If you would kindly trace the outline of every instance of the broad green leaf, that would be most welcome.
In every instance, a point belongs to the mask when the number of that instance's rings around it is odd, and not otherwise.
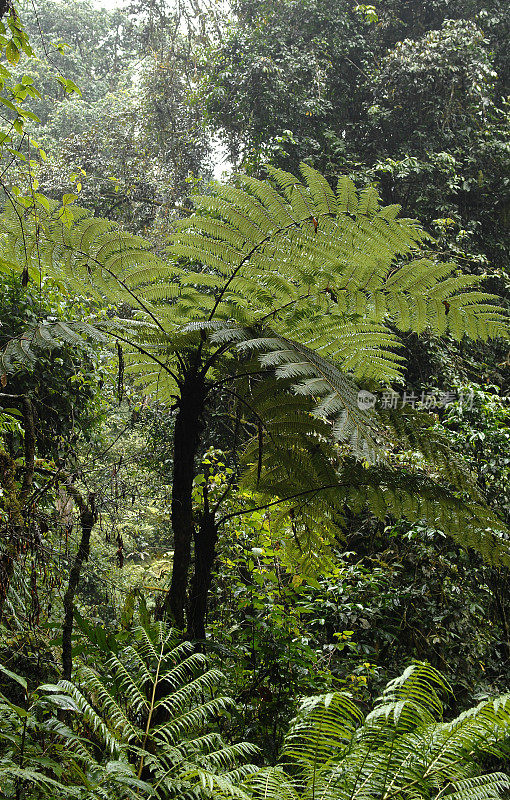
[[[0,663],[0,671],[5,675],[13,680],[23,687],[24,690],[27,691],[27,683],[26,679],[19,675],[11,671],[5,667]]]

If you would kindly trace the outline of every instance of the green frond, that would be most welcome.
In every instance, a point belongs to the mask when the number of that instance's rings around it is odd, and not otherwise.
[[[144,662],[140,659],[133,660],[138,669],[136,681],[132,674],[116,656],[112,656],[108,663],[108,667],[116,672],[120,688],[128,700],[130,708],[137,714],[144,713],[148,713],[149,707],[147,697],[143,690],[144,686],[151,685],[153,678]],[[131,648],[131,654],[134,655],[133,648]]]
[[[155,703],[155,708],[164,707],[168,713],[174,716],[182,711],[191,698],[202,695],[205,690],[216,687],[223,677],[219,671],[210,669],[204,672],[192,679],[187,681],[185,685],[175,690]],[[165,670],[160,671],[160,680],[170,685],[170,681],[167,679]],[[175,671],[172,671],[172,677],[175,677]]]
[[[293,786],[288,776],[281,767],[275,767],[262,769],[252,775],[245,781],[245,785],[250,793],[249,796],[255,800],[287,800],[302,800],[297,790]]]
[[[100,739],[102,743],[112,755],[118,754],[120,747],[118,739],[111,732],[101,715],[98,714],[91,703],[74,684],[68,681],[61,680],[58,685],[63,691],[67,692],[74,701],[90,727]],[[91,685],[91,694],[93,694],[99,679],[95,674],[92,680],[90,669],[84,676],[84,683]]]
[[[105,711],[109,722],[117,731],[119,739],[123,738],[127,740],[136,739],[137,731],[128,716],[125,709],[117,701],[103,681],[90,667],[82,666],[80,669],[80,682],[86,689],[89,696],[94,699],[94,703]],[[82,712],[86,718],[89,712],[85,710],[86,699],[83,695],[83,708]],[[102,733],[102,728],[98,728]],[[125,683],[125,676],[123,676]]]
[[[10,340],[0,354],[0,368],[5,372],[11,372],[22,366],[29,369],[36,363],[38,351],[55,349],[68,345],[92,352],[92,345],[100,344],[104,346],[110,343],[109,337],[96,327],[84,321],[72,321],[66,322],[60,320],[56,321],[44,321],[36,325],[28,326],[22,334]]]
[[[188,733],[198,729],[220,712],[230,711],[233,707],[233,702],[231,698],[227,697],[216,697],[208,701],[201,703],[194,704],[193,707],[182,713],[154,729],[154,733],[155,737],[170,743],[174,743]]]
[[[42,729],[65,744],[66,751],[72,754],[73,757],[80,761],[87,763],[90,759],[90,752],[87,747],[88,741],[80,736],[74,731],[58,719],[51,718],[41,723]]]
[[[51,797],[51,791],[56,792],[62,790],[62,783],[54,779],[40,771],[30,768],[22,768],[13,763],[9,763],[6,768],[0,763],[0,785],[9,785],[10,782],[16,782],[37,788],[37,791],[42,793],[42,796]],[[79,787],[68,787],[68,796],[78,798],[83,795]]]
[[[245,480],[251,479],[262,495],[273,491],[282,514],[299,511],[306,546],[301,557],[310,564],[321,545],[321,536],[312,533],[312,508],[325,520],[325,541],[343,519],[345,507],[368,508],[379,518],[423,519],[497,563],[508,563],[508,536],[497,517],[489,512],[473,481],[451,451],[409,413],[409,421],[359,405],[359,381],[369,380],[371,386],[389,385],[404,378],[400,334],[410,331],[483,339],[508,335],[508,318],[476,277],[462,275],[453,263],[421,257],[420,248],[428,237],[416,221],[401,217],[398,206],[383,206],[373,187],[358,191],[350,179],[341,178],[335,191],[317,171],[302,164],[300,178],[269,167],[269,181],[243,176],[196,201],[196,212],[177,224],[166,256],[155,254],[147,242],[73,205],[73,223],[67,227],[58,217],[58,203],[24,209],[21,215],[8,203],[0,223],[0,250],[7,261],[52,276],[70,288],[113,307],[126,302],[133,311],[134,320],[102,320],[100,324],[43,323],[8,345],[3,357],[4,369],[32,363],[38,347],[80,343],[83,339],[123,341],[126,374],[134,376],[142,390],[170,404],[180,397],[181,365],[198,356],[210,367],[205,378],[207,391],[237,375],[239,365],[256,361],[259,377],[234,386],[258,434],[247,446]],[[352,468],[347,475],[340,462],[350,453],[363,463],[362,472]],[[401,475],[393,466],[404,453],[413,468]],[[289,416],[287,421],[263,397],[276,396]],[[289,500],[307,490],[307,503]],[[326,456],[324,441],[330,441],[330,456]]]
[[[267,502],[277,503],[281,519],[290,516],[299,525],[296,534],[303,552],[313,559],[327,556],[330,536],[334,542],[348,506],[355,515],[367,511],[382,520],[403,518],[411,522],[424,521],[431,528],[444,531],[462,545],[476,549],[489,563],[509,564],[508,532],[500,519],[487,507],[466,466],[452,452],[447,443],[425,425],[420,429],[421,415],[417,412],[408,420],[399,411],[380,415],[379,420],[387,441],[401,442],[403,448],[415,453],[422,451],[424,455],[412,472],[392,465],[392,449],[387,450],[388,460],[369,466],[357,463],[332,445],[328,421],[312,416],[313,404],[308,398],[295,395],[291,401],[287,392],[261,380],[250,400],[262,424],[263,440],[258,432],[248,444],[242,460],[246,467],[242,481],[256,489]],[[430,466],[435,464],[443,480],[430,476]],[[316,533],[317,518],[321,518],[321,536]],[[289,417],[288,427],[282,422]]]
[[[230,712],[235,704],[231,698],[216,694],[217,688],[224,679],[219,670],[207,668],[207,661],[202,654],[194,652],[190,642],[182,641],[176,631],[161,621],[151,625],[134,627],[130,643],[122,647],[107,660],[107,676],[101,678],[92,668],[84,666],[76,674],[77,685],[61,680],[57,687],[72,698],[79,713],[103,748],[125,761],[109,762],[107,768],[118,783],[120,775],[128,787],[147,789],[147,784],[136,779],[133,764],[144,765],[154,788],[159,786],[163,793],[156,796],[202,798],[204,787],[212,787],[223,796],[248,798],[239,783],[256,768],[245,762],[258,751],[246,742],[227,746],[215,729],[209,730],[219,715]],[[156,689],[163,686],[163,696],[158,699]],[[107,781],[109,776],[105,773],[102,780]],[[80,740],[75,747],[80,750]]]
[[[358,193],[350,180],[341,178],[336,194],[321,174],[302,164],[303,180],[270,168],[271,181],[240,177],[238,186],[217,186],[216,194],[196,199],[197,213],[177,225],[168,262],[152,253],[146,241],[123,231],[113,223],[91,217],[85,210],[73,207],[74,222],[69,228],[57,218],[58,203],[49,208],[25,209],[21,219],[9,203],[1,221],[5,258],[46,271],[73,287],[111,304],[127,303],[148,321],[162,326],[163,335],[172,340],[189,319],[233,318],[253,325],[268,319],[277,333],[319,353],[356,377],[391,381],[400,376],[402,368],[396,349],[400,345],[391,326],[403,331],[412,330],[483,338],[506,334],[509,324],[491,296],[477,290],[478,278],[454,274],[456,266],[413,257],[425,234],[416,222],[399,218],[396,206],[382,207],[372,187]],[[184,258],[203,264],[199,272],[175,265]],[[30,344],[25,340],[19,357],[29,361]],[[310,337],[312,322],[321,328]],[[156,389],[158,380],[151,379],[146,385]]]
[[[452,790],[448,795],[449,800],[496,800],[504,796],[504,792],[510,788],[510,781],[507,775],[500,773],[494,773],[489,775],[476,776],[462,780],[456,781],[452,783]]]
[[[503,799],[510,785],[509,777],[501,773],[483,774],[480,745],[485,740],[495,747],[507,742],[510,729],[507,696],[479,705],[449,723],[443,722],[441,696],[449,689],[441,675],[429,665],[417,663],[408,668],[400,678],[390,683],[372,711],[365,717],[349,697],[336,693],[304,700],[285,741],[280,765],[249,775],[244,784],[254,800],[287,798],[291,800],[372,800],[376,798],[404,798],[408,800],[428,800],[441,797]]]

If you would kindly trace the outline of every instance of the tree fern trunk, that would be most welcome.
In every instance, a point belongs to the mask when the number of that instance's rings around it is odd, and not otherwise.
[[[3,506],[8,516],[9,524],[7,529],[9,533],[8,540],[0,557],[0,620],[2,619],[4,603],[6,599],[13,574],[15,562],[19,556],[20,547],[29,534],[23,512],[32,486],[34,474],[36,447],[36,440],[34,410],[30,398],[24,395],[12,395],[2,394],[2,397],[14,401],[21,400],[23,411],[25,461],[21,487],[17,489],[17,462],[1,447],[0,452],[0,487],[3,493]]]
[[[188,619],[188,635],[190,639],[205,639],[205,621],[207,609],[207,600],[211,582],[212,569],[215,555],[215,547],[218,533],[213,512],[206,511],[203,515],[198,529],[194,536],[194,574],[191,586]]]
[[[191,555],[191,545],[195,532],[193,519],[192,500],[193,481],[195,474],[195,461],[200,440],[205,399],[205,384],[202,376],[193,371],[185,379],[181,389],[181,397],[175,424],[173,450],[174,461],[172,491],[172,526],[174,538],[174,551],[171,586],[165,602],[164,612],[170,615],[178,628],[184,630],[185,614]]]

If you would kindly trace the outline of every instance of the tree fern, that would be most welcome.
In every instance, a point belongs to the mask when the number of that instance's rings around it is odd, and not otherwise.
[[[358,192],[350,180],[342,177],[335,192],[320,174],[304,164],[301,179],[279,170],[270,170],[270,181],[238,176],[235,185],[217,186],[213,194],[195,199],[196,213],[177,224],[166,253],[154,254],[143,240],[75,208],[69,228],[58,217],[58,206],[29,205],[21,210],[8,204],[1,222],[4,258],[33,272],[41,271],[61,280],[73,291],[85,292],[99,304],[128,304],[135,318],[128,321],[114,316],[98,323],[96,338],[112,337],[122,344],[126,373],[131,373],[145,392],[178,407],[175,430],[172,517],[175,541],[175,563],[169,600],[173,617],[182,627],[192,540],[200,547],[200,523],[194,524],[190,494],[203,415],[218,393],[228,394],[248,432],[256,427],[256,468],[247,470],[268,496],[273,477],[274,499],[284,507],[302,515],[325,512],[327,522],[341,519],[328,500],[336,495],[335,510],[346,497],[340,489],[349,474],[341,459],[351,453],[362,462],[390,468],[385,482],[376,470],[365,474],[377,481],[373,489],[352,479],[351,490],[360,506],[374,506],[375,514],[402,514],[414,520],[424,513],[466,544],[477,546],[489,559],[504,561],[507,544],[499,521],[487,511],[468,475],[448,449],[421,424],[414,428],[415,414],[394,415],[358,408],[359,380],[386,386],[404,379],[401,334],[410,331],[480,338],[508,335],[508,322],[493,296],[483,291],[480,278],[462,275],[454,264],[423,256],[419,250],[428,237],[417,222],[399,216],[399,206],[382,206],[373,188]],[[60,337],[95,336],[87,321],[61,326],[44,323],[7,347],[3,369],[30,362],[32,344],[51,347]],[[286,498],[303,491],[306,468],[325,438],[339,449],[334,458],[338,475],[309,494],[309,503],[286,505]],[[418,454],[422,476],[412,475],[406,492],[404,474],[396,480],[397,456],[407,450]],[[270,396],[277,396],[291,416],[275,413]],[[250,465],[253,448],[249,444],[245,464]],[[417,490],[425,492],[426,503],[413,495]]]
[[[475,288],[481,279],[457,274],[455,265],[413,257],[417,246],[427,237],[414,221],[398,218],[398,208],[381,206],[373,189],[357,193],[349,179],[341,179],[336,195],[318,173],[303,164],[304,183],[282,171],[272,170],[274,183],[239,177],[240,187],[218,187],[216,195],[196,198],[197,214],[181,222],[169,248],[172,262],[156,257],[141,238],[123,232],[112,223],[90,217],[83,209],[74,209],[74,223],[69,228],[56,217],[57,203],[50,211],[36,206],[21,215],[8,204],[2,222],[5,255],[61,278],[72,291],[85,292],[103,303],[129,303],[151,327],[126,349],[127,364],[149,388],[167,397],[177,392],[171,371],[163,369],[180,338],[183,324],[191,318],[203,321],[234,320],[249,324],[248,338],[261,352],[266,364],[278,364],[278,375],[284,377],[294,371],[299,392],[324,396],[318,407],[346,412],[335,430],[342,437],[357,422],[352,391],[347,394],[332,387],[323,358],[356,378],[376,378],[387,383],[402,376],[402,364],[397,352],[401,344],[393,329],[423,331],[484,338],[507,333],[507,322],[490,295]],[[56,336],[71,341],[73,336],[93,333],[84,325],[66,326],[43,327],[21,340],[7,358],[29,361],[32,344],[51,347]],[[203,263],[201,271],[180,269],[176,260],[185,257]],[[238,347],[241,334],[226,323]]]
[[[90,217],[83,209],[74,209],[74,224],[68,228],[55,217],[57,206],[49,212],[39,206],[20,215],[8,204],[3,219],[6,254],[61,277],[72,290],[85,291],[98,299],[112,303],[128,302],[169,339],[188,318],[227,320],[236,319],[256,327],[268,320],[277,335],[298,340],[360,377],[367,377],[376,357],[388,366],[377,374],[382,381],[403,374],[393,351],[401,344],[392,329],[411,330],[483,337],[507,333],[507,321],[493,302],[495,298],[478,290],[479,278],[458,274],[456,265],[415,257],[417,247],[427,237],[416,222],[399,218],[397,206],[382,207],[373,189],[357,193],[349,179],[341,179],[336,195],[318,173],[303,164],[304,181],[273,169],[274,184],[241,176],[238,187],[218,187],[215,195],[195,199],[197,214],[180,222],[169,249],[170,261],[154,256],[142,239],[123,232],[112,223]],[[182,269],[175,259],[192,258],[204,266],[201,270]]]
[[[484,774],[481,766],[486,753],[506,758],[510,736],[510,695],[481,703],[450,722],[443,721],[443,699],[450,689],[437,671],[425,664],[415,664],[407,669],[402,676],[390,683],[369,714],[365,716],[346,693],[334,693],[304,700],[285,742],[279,767],[262,770],[246,780],[253,799],[326,800],[428,800],[451,796],[457,800],[505,797],[510,785],[509,777],[501,772]]]

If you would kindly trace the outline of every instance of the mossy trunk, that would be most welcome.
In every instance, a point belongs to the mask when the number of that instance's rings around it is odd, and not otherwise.
[[[63,675],[67,680],[71,680],[72,672],[72,638],[74,618],[74,599],[79,587],[81,572],[84,562],[89,559],[91,533],[96,520],[94,501],[89,499],[89,504],[85,503],[77,491],[72,487],[72,495],[79,507],[81,532],[80,543],[70,571],[68,585],[63,599],[64,619],[62,633],[62,655]]]

